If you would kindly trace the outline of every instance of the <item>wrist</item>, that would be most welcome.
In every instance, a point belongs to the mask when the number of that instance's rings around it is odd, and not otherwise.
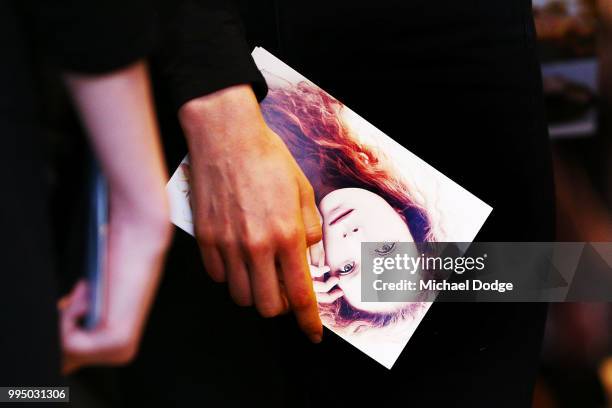
[[[144,201],[141,197],[128,197],[111,189],[110,200],[110,221],[116,233],[125,234],[132,236],[139,235],[139,241],[148,244],[154,248],[163,248],[169,243],[172,233],[172,228],[170,222],[170,215],[168,202],[165,194],[148,195]]]
[[[266,126],[260,111],[258,103],[250,85],[237,85],[188,101],[180,108],[178,113],[180,122],[190,147],[204,144],[210,152],[211,147],[219,145],[229,145],[250,140],[254,137],[258,137]]]

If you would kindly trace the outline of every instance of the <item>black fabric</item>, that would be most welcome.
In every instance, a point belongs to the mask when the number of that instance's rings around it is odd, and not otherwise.
[[[119,2],[86,2],[2,1],[0,5],[0,41],[4,60],[0,67],[0,167],[3,178],[0,205],[0,221],[3,231],[0,241],[0,344],[0,386],[45,386],[58,385],[64,382],[60,375],[60,356],[57,311],[56,243],[53,238],[49,204],[52,173],[49,166],[49,146],[42,120],[45,104],[41,97],[42,77],[56,73],[54,68],[42,73],[42,60],[61,69],[89,73],[116,69],[141,57],[153,44],[144,33],[149,30],[135,1],[124,7],[118,7]],[[119,39],[128,40],[119,47]]]
[[[251,83],[259,100],[266,96],[265,82],[254,65],[233,9],[224,1],[212,0],[171,2],[115,1],[81,1],[65,0],[49,2],[34,0],[0,2],[0,38],[4,60],[0,67],[0,130],[0,165],[5,178],[0,206],[0,219],[3,231],[0,253],[2,261],[0,286],[0,385],[51,385],[63,382],[59,375],[59,346],[56,306],[58,293],[55,273],[56,253],[59,248],[66,251],[60,262],[62,269],[70,269],[70,279],[62,279],[64,288],[70,287],[75,274],[82,274],[79,263],[82,246],[73,244],[81,241],[83,216],[71,218],[68,213],[85,202],[82,197],[63,195],[66,191],[81,193],[88,189],[73,185],[84,182],[87,154],[82,145],[65,140],[75,135],[74,117],[67,113],[65,95],[59,91],[59,71],[97,74],[118,69],[147,56],[157,57],[154,69],[173,92],[166,97],[169,118],[175,118],[177,108],[187,100],[239,83]],[[50,161],[52,150],[64,161],[54,167]],[[53,221],[49,213],[51,193],[58,195],[53,201]],[[178,29],[184,24],[192,28],[191,35]],[[49,146],[49,134],[54,135],[56,145]],[[71,157],[66,151],[74,151],[78,157]],[[73,212],[83,214],[83,207]],[[182,141],[172,141],[182,147]],[[52,180],[59,174],[62,180]],[[54,129],[46,129],[51,122]],[[53,231],[54,226],[63,231]]]
[[[171,103],[170,107],[176,110],[189,100],[238,84],[251,84],[259,101],[263,99],[267,91],[265,81],[251,58],[237,11],[233,2],[225,0],[183,0],[174,2],[169,1],[163,2],[161,9],[161,20],[158,45],[153,56],[153,69],[155,74],[159,76],[158,84],[163,87]],[[162,100],[162,104],[166,105],[168,101]]]
[[[277,1],[280,33],[277,50],[279,57],[364,116],[369,121],[494,208],[477,241],[554,241],[554,199],[550,160],[530,2],[468,2],[387,1],[357,5],[342,1],[330,3],[310,2],[308,8],[287,7]],[[317,406],[355,406],[369,399],[381,404],[410,404],[433,406],[530,406],[546,312],[546,304],[434,304],[392,370],[388,371],[330,334],[320,347],[305,346],[299,353],[290,347],[284,356],[298,356],[286,369],[302,381],[317,375],[319,368],[333,366],[344,381],[347,374],[355,381],[345,393],[334,387],[310,388],[305,394]]]
[[[31,35],[33,44],[40,53],[51,59],[64,70],[91,74],[107,72],[127,65],[148,54],[154,46],[156,23],[156,8],[153,3],[140,0],[123,1],[119,0],[61,0],[52,2],[37,0],[25,0],[18,3],[23,18],[28,21],[28,30]]]
[[[246,29],[253,45],[262,45],[419,156],[495,208],[477,239],[483,241],[548,241],[554,239],[554,199],[549,148],[543,110],[539,66],[535,52],[533,24],[529,1],[496,2],[475,0],[469,2],[417,0],[409,1],[390,0],[372,1],[243,1]],[[167,406],[365,406],[415,406],[530,407],[547,306],[543,304],[434,304],[391,372],[326,330],[322,345],[310,345],[289,316],[269,321],[231,304],[223,286],[212,285],[201,265],[195,240],[179,231],[169,258],[165,275],[138,361],[121,375],[129,407],[137,402],[161,403]],[[186,150],[178,144],[180,132],[174,117],[163,119],[171,170]],[[200,26],[181,26],[188,34],[200,30]]]

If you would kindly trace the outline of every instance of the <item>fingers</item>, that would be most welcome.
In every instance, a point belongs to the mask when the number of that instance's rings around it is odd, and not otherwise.
[[[287,299],[282,297],[272,249],[268,243],[263,243],[259,247],[251,248],[248,265],[250,274],[250,281],[254,303],[260,314],[264,317],[272,317],[285,313],[288,306]]]
[[[334,288],[341,280],[337,277],[331,277],[325,281],[317,280],[318,279],[313,280],[313,286],[316,296],[318,303],[332,303],[337,299],[343,296],[343,291],[339,288]],[[319,271],[325,271],[318,276],[321,277],[325,274],[325,272],[329,271],[329,267],[320,268],[311,266],[311,272],[314,268]]]
[[[86,314],[88,310],[87,285],[85,281],[81,280],[75,286],[71,293],[67,296],[61,299],[58,305],[61,313],[60,320],[60,329],[64,354],[63,371],[65,375],[77,369],[88,362],[84,355],[83,349],[88,350],[91,348],[91,342],[87,340],[87,333],[80,327],[79,322]]]
[[[306,237],[306,245],[310,246],[322,240],[322,234],[321,217],[316,206],[314,193],[312,187],[304,175],[299,181],[300,197],[302,218]]]
[[[125,364],[133,360],[137,352],[138,341],[129,328],[118,328],[110,329],[107,327],[103,327],[92,331],[87,331],[79,328],[64,336],[63,337],[63,345],[65,357],[62,371],[66,374],[72,372],[85,365],[99,364],[120,365]]]
[[[329,292],[321,293],[317,292],[316,294],[318,302],[323,303],[332,303],[339,298],[343,296],[343,292],[341,289],[337,288]]]
[[[132,360],[136,354],[138,341],[134,333],[134,327],[110,322],[93,330],[84,329],[79,323],[80,319],[86,315],[88,308],[87,286],[85,282],[81,281],[67,298],[62,299],[60,306],[61,313],[60,322],[60,327],[64,357],[62,367],[62,373],[68,374],[77,370],[82,366],[94,364],[124,364]]]
[[[240,245],[227,243],[218,248],[204,244],[200,247],[205,267],[212,279],[219,283],[227,281],[231,297],[236,303],[242,306],[249,306],[254,303],[261,315],[265,317],[271,317],[286,313],[288,306],[288,300],[281,294],[274,258],[274,252],[269,240],[244,241]]]
[[[205,269],[213,281],[220,283],[226,281],[227,277],[223,259],[218,249],[214,246],[204,245],[200,245],[200,250],[202,257],[203,262]]]
[[[215,282],[225,282],[227,278],[227,273],[224,260],[217,241],[217,234],[204,224],[204,228],[201,223],[197,221],[195,231],[196,239],[198,243],[204,266],[206,271]]]
[[[78,305],[79,309],[87,306],[87,300],[88,288],[86,280],[82,279],[76,283],[71,292],[67,295],[61,298],[58,303],[58,307],[62,312],[70,310],[72,314]]]
[[[88,291],[86,282],[81,279],[75,286],[71,293],[60,301],[58,306],[61,313],[60,328],[60,332],[68,334],[75,330],[79,327],[79,320],[84,317],[88,310],[88,300],[87,295]]]
[[[310,267],[310,272],[312,277],[315,278],[319,278],[325,275],[325,273],[330,272],[330,270],[331,270],[329,266],[325,266],[319,267],[320,266],[315,266],[311,264]]]
[[[321,267],[325,264],[325,255],[323,242],[322,240],[310,246],[308,251],[309,259],[308,261],[310,265]]]
[[[253,299],[251,291],[250,280],[246,264],[245,263],[240,248],[235,245],[227,244],[219,248],[222,255],[225,269],[227,276],[228,286],[230,294],[235,303],[241,306],[249,306],[253,304]]]
[[[283,281],[282,280],[279,274],[279,282],[278,280],[280,295],[281,299],[283,303],[283,314],[285,314],[289,312],[290,311],[290,307],[289,300],[288,300],[286,288]],[[280,270],[280,267],[277,267],[277,271]],[[279,273],[278,271],[277,274]]]
[[[319,343],[322,339],[322,326],[318,312],[317,302],[313,291],[312,280],[306,260],[306,246],[302,235],[297,234],[288,239],[283,244],[279,253],[279,260],[290,306],[294,312],[299,326],[314,343]]]
[[[182,167],[186,178],[191,178],[193,188],[195,229],[205,266],[215,281],[227,281],[232,298],[240,305],[254,304],[263,316],[273,316],[282,313],[289,306],[295,313],[300,326],[316,343],[322,339],[322,329],[309,268],[306,260],[307,246],[320,242],[322,237],[321,219],[316,206],[313,189],[280,138],[265,127],[261,139],[261,146],[254,145],[252,149],[243,149],[238,156],[225,150],[216,158],[207,155],[207,161],[198,161],[198,155],[194,153],[191,168]],[[311,250],[315,264],[323,267],[324,257],[322,245]],[[199,147],[190,145],[190,151]]]
[[[97,362],[97,354],[101,353],[96,348],[97,343],[95,336],[79,327],[74,325],[69,332],[62,331],[62,343],[64,355],[62,367],[62,373],[68,374],[77,370],[82,366]]]
[[[326,281],[316,281],[318,280],[313,281],[313,288],[315,292],[320,293],[325,293],[331,291],[332,288],[339,283],[339,278],[335,277],[331,277]]]

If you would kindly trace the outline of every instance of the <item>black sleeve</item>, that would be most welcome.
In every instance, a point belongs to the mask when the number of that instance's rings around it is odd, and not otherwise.
[[[175,3],[171,10],[164,10],[161,19],[166,21],[160,31],[158,46],[153,59],[153,64],[157,74],[164,83],[164,87],[172,100],[174,106],[177,110],[187,101],[233,85],[244,84],[251,84],[258,100],[262,100],[267,92],[267,87],[264,79],[253,61],[245,38],[238,11],[231,0],[183,0]]]
[[[156,8],[150,1],[132,0],[24,0],[22,4],[33,32],[33,40],[46,56],[51,58],[64,70],[86,73],[100,73],[120,68],[148,55],[154,46],[156,23]]]

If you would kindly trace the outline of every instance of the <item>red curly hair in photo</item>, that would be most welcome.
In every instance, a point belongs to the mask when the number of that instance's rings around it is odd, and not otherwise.
[[[262,112],[267,123],[284,141],[313,186],[318,203],[328,193],[336,189],[353,187],[368,190],[385,199],[403,217],[416,243],[435,242],[429,218],[424,208],[417,203],[405,181],[395,175],[383,156],[354,136],[342,118],[343,105],[321,89],[305,81],[294,85],[271,89],[261,105]],[[340,298],[330,305],[320,305],[324,316],[332,320],[333,324],[338,327],[352,326],[356,331],[364,327],[382,327],[405,317],[411,312],[407,310],[385,314],[368,312],[354,308],[344,298]]]

